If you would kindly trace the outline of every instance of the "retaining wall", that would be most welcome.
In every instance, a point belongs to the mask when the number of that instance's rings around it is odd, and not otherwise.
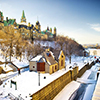
[[[89,69],[89,64],[90,63],[86,64],[83,68],[79,70],[78,77],[81,77],[87,69],[88,67]]]
[[[63,75],[52,82],[40,90],[35,93],[31,96],[32,98],[32,100],[51,100],[64,88],[67,84],[73,80],[76,80],[78,78],[76,77],[81,77],[86,70],[91,68],[94,63],[91,63],[89,66],[89,63],[87,64],[79,71],[78,70],[78,66],[74,67],[73,70],[71,70],[67,72]]]
[[[78,67],[74,67],[76,68],[72,68],[74,69],[67,72],[63,75],[52,82],[45,87],[38,91],[32,95],[32,100],[52,100],[65,86],[74,79],[76,79],[77,75],[76,72],[78,72]]]

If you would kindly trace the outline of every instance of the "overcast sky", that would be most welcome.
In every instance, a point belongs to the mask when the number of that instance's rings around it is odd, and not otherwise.
[[[75,39],[78,43],[83,44],[96,43],[100,43],[100,0],[0,0],[0,11],[2,11],[4,16],[4,19],[6,19],[6,17],[11,18],[15,18],[17,22],[18,23],[19,23],[22,15],[22,10],[24,10],[27,21],[27,23],[30,22],[30,23],[35,25],[35,24],[38,19],[41,25],[41,30],[44,30],[48,27],[53,29],[55,26],[57,29],[57,34],[68,36],[71,38]]]

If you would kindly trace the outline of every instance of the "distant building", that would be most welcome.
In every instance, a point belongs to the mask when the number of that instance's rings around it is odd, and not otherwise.
[[[41,66],[41,70],[42,68],[46,70],[43,72],[48,73],[50,73],[51,74],[59,70],[60,69],[65,68],[65,57],[63,51],[60,52],[59,58],[58,62],[56,61],[54,56],[52,52],[48,49],[46,49],[42,54],[38,55],[32,59],[30,61],[29,67],[30,71],[37,71],[39,63],[40,64],[41,64],[40,68]]]
[[[88,49],[89,50],[89,54],[93,56],[100,56],[100,49],[90,49],[92,48]]]
[[[20,23],[16,23],[16,19],[8,19],[8,18],[7,16],[5,21],[4,19],[3,12],[0,11],[0,30],[4,30],[5,32],[5,28],[8,26],[11,26],[16,30],[13,32],[17,33],[17,32],[21,33],[23,38],[28,39],[33,39],[31,40],[36,39],[44,39],[55,40],[57,32],[57,30],[55,26],[54,28],[54,32],[52,32],[52,28],[50,28],[50,31],[48,26],[47,29],[43,31],[41,31],[41,26],[39,21],[36,22],[35,27],[32,23],[31,25],[29,21],[27,25],[27,22],[26,17],[24,11],[25,10],[23,10]]]

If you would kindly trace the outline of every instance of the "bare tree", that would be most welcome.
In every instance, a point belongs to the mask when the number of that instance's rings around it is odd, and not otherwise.
[[[65,41],[67,41],[67,37],[62,36],[58,35],[56,38],[56,43],[60,45],[61,49],[62,51],[63,49],[63,48],[65,45]]]
[[[71,62],[71,57],[73,54],[76,55],[78,51],[78,43],[75,41],[71,39],[69,39],[66,46],[67,46],[66,49],[66,53],[69,59],[70,64]]]
[[[6,48],[6,52],[8,52],[10,59],[10,63],[11,61],[11,56],[13,55],[14,51],[13,50],[16,45],[17,41],[22,38],[21,37],[21,36],[19,32],[15,33],[14,28],[15,27],[10,26],[6,26],[4,33],[5,37],[3,40],[3,44],[5,45],[7,49]]]
[[[34,51],[35,55],[37,55],[43,52],[44,49],[43,48],[40,44],[41,43],[36,43],[38,44],[34,44]]]

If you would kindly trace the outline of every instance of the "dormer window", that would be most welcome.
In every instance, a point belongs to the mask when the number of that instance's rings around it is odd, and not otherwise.
[[[63,54],[62,57],[63,59]]]
[[[48,57],[51,57],[51,54],[50,53],[46,53]]]

